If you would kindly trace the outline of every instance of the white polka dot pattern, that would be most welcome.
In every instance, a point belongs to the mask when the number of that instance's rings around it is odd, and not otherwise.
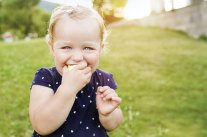
[[[101,137],[106,135],[104,128],[101,125],[98,117],[98,113],[96,103],[97,88],[100,86],[108,86],[114,89],[117,89],[116,84],[114,80],[113,79],[112,74],[99,70],[97,70],[91,79],[92,81],[92,85],[91,83],[87,84],[84,88],[80,90],[75,97],[75,101],[70,113],[65,122],[63,125],[64,126],[64,130],[60,130],[58,131],[58,135],[59,137],[72,136],[76,136],[81,132],[85,132],[85,134],[87,129],[87,137],[101,136]],[[56,92],[61,83],[61,76],[56,77],[54,73],[50,72],[55,70],[53,69],[49,69],[49,73],[48,70],[44,69],[39,72],[38,71],[38,76],[36,80],[33,81],[33,83],[41,85],[52,88],[55,92]],[[33,133],[34,137],[40,137],[35,134],[34,135]],[[73,122],[75,124],[69,124]],[[82,127],[82,129],[79,128]]]

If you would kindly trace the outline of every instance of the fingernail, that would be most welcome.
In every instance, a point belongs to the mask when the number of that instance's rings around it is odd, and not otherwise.
[[[103,92],[103,89],[101,87],[100,92]]]

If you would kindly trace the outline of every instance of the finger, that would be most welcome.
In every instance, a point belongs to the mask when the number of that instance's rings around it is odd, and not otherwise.
[[[87,67],[87,63],[86,62],[82,62],[75,67],[80,70],[87,68],[85,67]]]
[[[113,98],[111,97],[117,97],[117,94],[115,93],[111,93],[109,94],[102,99],[104,100],[108,100]]]
[[[118,97],[112,97],[112,100],[115,101],[120,104],[122,101],[122,99],[121,98],[117,96]]]
[[[90,67],[86,67],[83,71],[84,74],[87,74],[91,72],[91,68]]]
[[[105,97],[106,96],[110,93],[113,93],[112,89],[108,88],[110,89],[105,90],[101,96],[101,97]]]
[[[91,79],[92,73],[90,72],[85,75],[86,81],[86,83],[89,83]]]
[[[65,73],[68,72],[67,66],[64,66],[62,70],[64,74]]]
[[[112,97],[112,100],[116,102],[114,107],[119,108],[120,108],[120,106],[122,99],[118,97]]]
[[[102,88],[101,90],[102,86],[98,86],[97,91],[98,96],[99,95],[102,94]]]
[[[108,89],[110,89],[110,87],[108,86],[104,86],[102,87],[101,87],[99,91],[103,93],[104,92]]]
[[[91,78],[92,74],[92,72],[87,72],[89,73],[85,74],[87,78]]]

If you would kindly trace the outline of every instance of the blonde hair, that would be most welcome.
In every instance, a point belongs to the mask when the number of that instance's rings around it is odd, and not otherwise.
[[[63,15],[67,15],[72,19],[77,20],[75,19],[79,20],[90,17],[92,17],[96,19],[99,25],[100,31],[101,41],[101,43],[102,45],[105,41],[106,37],[106,26],[105,28],[104,22],[102,18],[98,13],[98,12],[91,8],[85,7],[80,5],[72,6],[64,5],[66,6],[60,6],[54,9],[51,16],[48,29],[48,34],[46,36],[46,41],[49,42],[53,43],[54,41],[54,35],[53,37],[54,32],[54,28],[56,24],[61,17]]]

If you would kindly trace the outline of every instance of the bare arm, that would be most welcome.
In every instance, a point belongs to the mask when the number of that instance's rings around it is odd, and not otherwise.
[[[91,68],[86,66],[88,65],[83,63],[77,66],[77,67],[70,71],[69,72],[66,66],[63,69],[62,83],[61,84],[57,90],[55,95],[53,90],[47,87],[37,85],[33,85],[31,90],[30,101],[29,114],[30,112],[30,120],[34,129],[40,134],[42,135],[46,135],[50,134],[59,128],[65,121],[74,103],[76,95],[90,80],[91,76]]]
[[[39,134],[44,135],[50,134],[60,127],[65,121],[73,105],[75,98],[75,92],[68,90],[68,92],[64,90],[65,89],[61,86],[59,87],[55,94],[54,93],[52,89],[46,87],[35,85],[31,89],[30,106],[29,110],[30,116],[30,120],[33,126],[33,127]]]
[[[122,121],[123,117],[122,111],[121,110],[119,106],[121,102],[121,98],[119,98],[115,91],[109,87],[107,86],[103,86],[105,87],[99,87],[97,93],[98,93],[96,97],[97,106],[98,106],[99,119],[102,125],[105,129],[109,131],[113,130],[119,126]]]
[[[114,111],[107,115],[103,115],[99,113],[99,117],[100,121],[103,126],[107,131],[111,131],[117,128],[121,123],[123,119],[123,117],[122,112],[120,108],[116,108]]]

